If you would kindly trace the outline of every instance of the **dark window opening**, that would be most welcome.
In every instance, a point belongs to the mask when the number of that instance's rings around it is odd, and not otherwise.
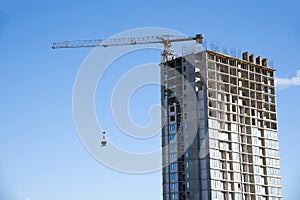
[[[170,116],[170,121],[175,121],[175,116]]]
[[[175,111],[175,107],[173,106],[170,107],[170,112],[174,112]]]

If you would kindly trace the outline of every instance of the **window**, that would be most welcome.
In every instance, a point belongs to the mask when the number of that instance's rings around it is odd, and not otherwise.
[[[217,130],[217,135],[218,133],[219,137],[220,138],[216,137],[218,139],[224,140],[228,140],[228,134],[223,132],[219,133]]]
[[[231,137],[232,142],[239,142],[238,137],[238,135],[233,133],[232,132]]]
[[[229,150],[229,144],[226,142],[220,142],[220,149],[225,150]]]
[[[189,162],[186,162],[186,168],[189,168]]]
[[[171,134],[170,136],[170,140],[174,140],[176,137],[176,135],[175,134]]]
[[[217,199],[218,198],[218,194],[217,191],[212,191],[212,195],[213,199]]]
[[[240,164],[238,163],[233,163],[232,166],[233,166],[233,170],[236,171],[240,171]]]
[[[177,158],[177,154],[176,153],[172,153],[171,156],[172,161],[173,160]]]
[[[220,139],[220,136],[219,131],[213,130],[214,129],[209,129],[209,137],[211,138]]]
[[[275,195],[281,195],[282,193],[281,188],[269,187],[269,193]]]
[[[271,185],[275,185],[280,186],[281,184],[281,179],[279,178],[274,178],[268,177],[268,183]]]
[[[238,132],[238,125],[236,124],[231,124],[231,128],[233,132]]]
[[[209,127],[213,128],[217,128],[215,129],[220,128],[220,125],[218,121],[216,120],[209,119],[208,121],[209,125]]]
[[[176,179],[177,178],[177,174],[176,173],[172,173],[171,176],[172,179]]]
[[[190,173],[188,172],[186,172],[186,177],[189,178],[190,177]]]
[[[209,142],[209,146],[213,148],[218,148],[219,146],[219,141],[217,140],[210,139]]]
[[[280,165],[279,160],[275,159],[266,158],[266,164],[269,166],[275,166],[275,167]]]
[[[278,148],[278,142],[277,141],[267,140],[266,138],[265,142],[265,146],[267,147],[274,148]]]
[[[171,185],[172,189],[176,189],[177,188],[177,184],[176,183],[172,183]]]
[[[264,135],[267,139],[268,138],[278,139],[277,132],[270,131],[266,130],[264,130]]]
[[[240,181],[241,179],[241,174],[239,173],[234,172],[233,174],[235,182],[236,181]],[[240,188],[240,187],[239,186],[239,188]]]
[[[261,181],[261,176],[255,176],[255,183],[260,183]]]
[[[238,200],[242,200],[242,195],[240,194],[235,194],[235,199]]]
[[[255,137],[253,137],[253,144],[257,145],[258,143],[258,139]]]
[[[184,125],[184,128],[187,128],[188,126],[186,122]]]
[[[187,150],[185,153],[185,156],[186,158],[189,157],[189,154]]]
[[[260,170],[260,167],[258,166],[254,166],[254,172],[257,174],[259,174]]]
[[[211,179],[211,183],[212,189],[219,189],[221,184],[220,185],[221,182],[220,181],[212,180]]]
[[[211,167],[218,168],[222,167],[221,166],[221,164],[219,160],[215,160],[211,159],[210,162]]]
[[[215,200],[219,200],[224,199],[224,193],[223,193],[220,191],[212,191],[212,199]]]
[[[211,170],[210,173],[211,173],[211,177],[214,179],[222,179],[221,174],[219,170]]]
[[[279,151],[275,150],[267,149],[264,151],[266,152],[266,156],[271,157],[275,157],[279,158]]]
[[[174,112],[175,111],[175,107],[173,106],[170,107],[170,112]]]
[[[257,196],[256,199],[257,200],[262,200],[262,197],[261,196]]]
[[[185,132],[185,138],[188,138],[188,132]]]
[[[177,163],[172,163],[171,165],[171,169],[174,170],[178,169],[177,168]]]
[[[189,188],[190,188],[190,184],[191,183],[187,182],[186,187]]]
[[[177,194],[172,194],[172,200],[177,200],[178,199],[177,196],[178,198]]]
[[[240,157],[238,153],[232,153],[232,160],[235,161],[240,161]]]
[[[170,116],[170,120],[171,122],[175,121],[175,116]]]
[[[173,124],[169,126],[169,130],[171,131],[175,131],[176,130],[176,126],[177,125]]]
[[[232,143],[231,145],[232,149],[230,150],[237,152],[239,152],[239,144],[237,143]]]
[[[176,144],[172,143],[171,146],[171,150],[176,150]]]
[[[221,156],[220,152],[218,150],[212,149],[211,148],[210,153],[211,158],[220,158]]]
[[[267,168],[267,174],[269,175],[280,176],[281,174],[280,169],[271,168]]]

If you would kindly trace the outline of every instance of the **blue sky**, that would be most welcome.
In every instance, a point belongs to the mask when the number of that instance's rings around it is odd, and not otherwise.
[[[284,193],[286,199],[299,199],[298,187],[300,158],[297,147],[300,140],[299,128],[300,98],[299,78],[295,76],[300,67],[297,57],[300,51],[300,23],[299,4],[297,0],[275,1],[266,0],[262,1],[255,0],[247,2],[235,0],[221,1],[156,1],[95,1],[91,0],[81,1],[26,1],[2,0],[0,8],[0,89],[1,93],[0,106],[1,113],[0,140],[0,199],[24,200],[28,197],[32,200],[77,200],[86,199],[90,200],[103,199],[161,199],[161,171],[140,175],[121,173],[103,166],[90,156],[80,142],[73,120],[72,107],[72,91],[77,72],[81,64],[92,49],[79,49],[51,50],[51,42],[66,40],[104,38],[128,29],[144,27],[159,27],[170,28],[187,34],[204,33],[207,39],[229,48],[234,47],[271,58],[277,71],[275,75],[289,82],[277,91],[277,100]],[[141,124],[147,123],[145,112],[151,104],[159,102],[158,87],[148,87],[136,93],[131,104],[133,117]],[[125,62],[123,72],[139,64],[160,61],[159,53],[151,51],[148,56],[133,55],[137,62]],[[144,106],[139,106],[145,98],[150,99]],[[130,147],[133,143],[124,143],[123,148]],[[120,134],[116,128],[110,134]],[[100,91],[95,98],[101,98]],[[101,109],[101,105],[96,104],[97,108]],[[108,119],[107,125],[113,123]]]

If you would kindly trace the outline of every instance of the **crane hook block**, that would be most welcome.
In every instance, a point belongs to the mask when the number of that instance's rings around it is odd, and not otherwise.
[[[105,147],[107,145],[107,141],[105,137],[105,131],[103,131],[103,136],[101,142],[101,147]]]

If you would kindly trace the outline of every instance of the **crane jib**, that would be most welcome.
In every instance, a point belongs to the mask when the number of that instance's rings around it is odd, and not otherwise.
[[[148,36],[140,37],[124,38],[120,38],[103,40],[99,39],[91,40],[82,40],[66,41],[54,43],[53,44],[52,48],[54,49],[65,48],[88,48],[99,47],[120,46],[128,45],[147,44],[156,43],[169,44],[173,42],[180,42],[187,41],[196,40],[196,42],[201,44],[202,43],[204,38],[203,34],[197,34],[196,37],[187,37],[172,35],[168,35]]]

